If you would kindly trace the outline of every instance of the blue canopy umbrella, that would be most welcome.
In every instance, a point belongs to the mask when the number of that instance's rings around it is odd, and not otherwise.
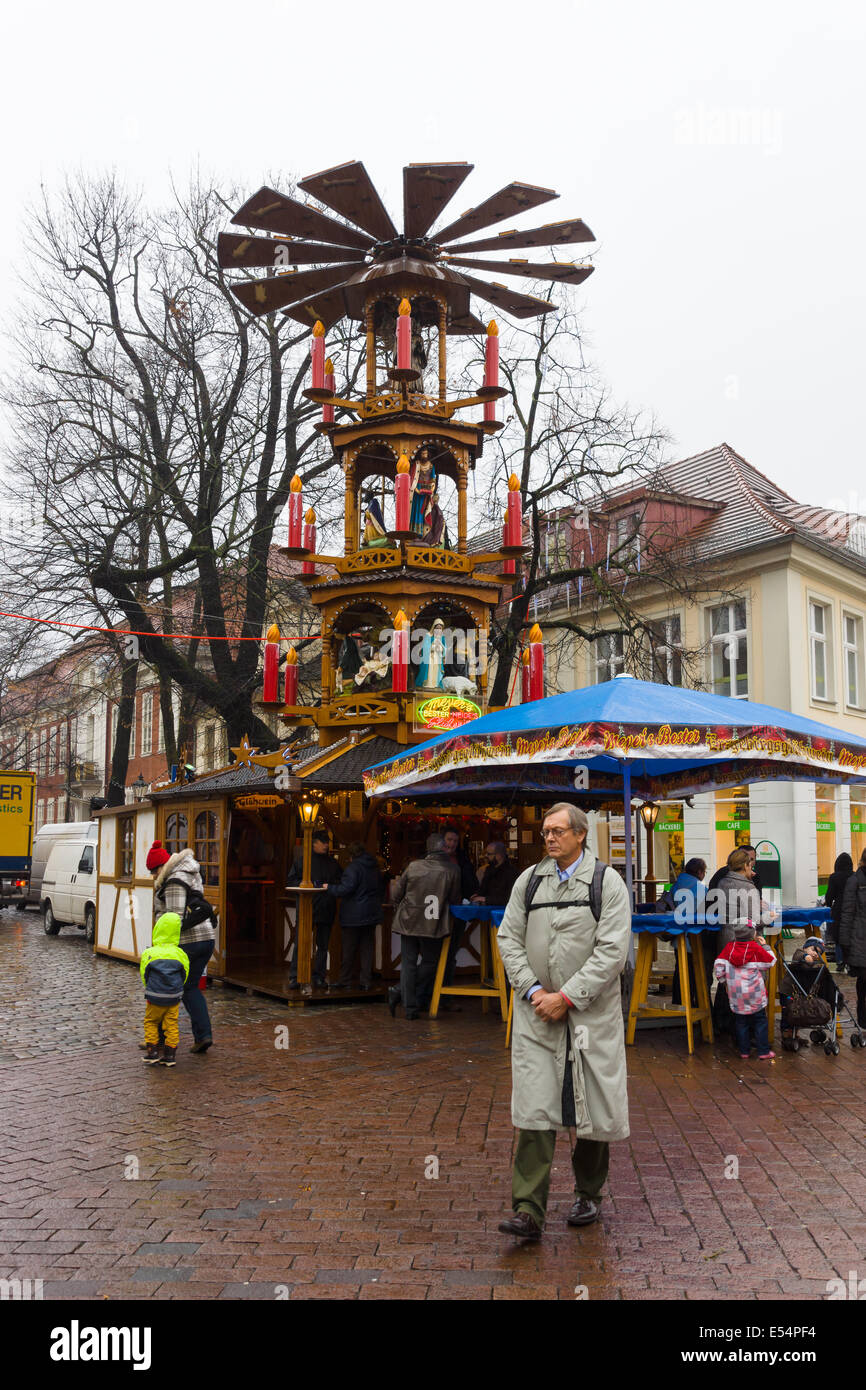
[[[504,790],[576,794],[591,802],[621,795],[629,819],[633,795],[653,801],[761,781],[788,780],[846,784],[866,782],[866,740],[779,708],[725,696],[618,676],[608,682],[500,710],[459,726],[364,771],[365,789],[370,797],[428,796]],[[626,834],[626,880],[631,887],[631,842]]]

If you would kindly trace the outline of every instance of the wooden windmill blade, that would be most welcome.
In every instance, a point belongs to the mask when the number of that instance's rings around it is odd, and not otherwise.
[[[363,251],[319,243],[245,236],[231,233],[220,233],[217,242],[217,256],[219,266],[224,269],[245,268],[264,268],[279,269],[284,266],[300,264],[314,264],[361,263],[366,259]]]
[[[232,286],[232,292],[249,311],[258,316],[291,306],[347,281],[346,266],[341,265],[326,269],[273,275],[267,279],[248,281]]]
[[[461,163],[410,164],[403,169],[404,234],[409,238],[421,237],[426,233],[473,169],[473,164]]]
[[[366,250],[374,244],[373,238],[363,232],[338,222],[327,215],[265,186],[261,189],[241,207],[232,219],[233,224],[310,239],[317,238],[330,244]]]
[[[557,282],[577,284],[586,279],[595,268],[591,265],[568,263],[533,263],[518,260],[500,261],[488,261],[466,257],[449,257],[445,258],[447,264],[536,279],[545,279]]]
[[[527,318],[549,312],[555,308],[554,303],[514,291],[497,282],[477,280],[473,277],[463,275],[462,278],[473,294],[491,303],[518,318]]]
[[[396,238],[398,233],[363,164],[357,161],[352,161],[308,177],[300,181],[298,186],[369,233],[379,241],[388,241]]]
[[[492,250],[496,251],[510,247],[533,247],[562,245],[595,240],[595,236],[583,220],[578,218],[548,224],[535,228],[523,230],[511,229],[486,238],[453,246],[452,251],[458,253],[473,251]]]
[[[289,306],[282,317],[291,319],[310,329],[318,319],[327,330],[345,316],[347,311],[343,290],[351,281],[345,280],[323,292],[316,292],[307,298]]]
[[[505,218],[530,209],[560,196],[553,190],[517,182],[513,182],[500,190],[475,208],[469,210],[443,230],[434,233],[433,238],[438,244],[445,244],[459,237],[481,229]]]

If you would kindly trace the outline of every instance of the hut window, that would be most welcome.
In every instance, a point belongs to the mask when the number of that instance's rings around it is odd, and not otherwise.
[[[169,854],[175,854],[184,848],[188,847],[188,823],[186,814],[177,812],[169,814],[166,818],[166,824],[164,842],[164,846]]]
[[[200,866],[203,884],[207,886],[216,886],[219,882],[219,858],[220,854],[219,831],[219,816],[213,811],[202,811],[195,817],[195,856]]]
[[[134,877],[135,827],[135,818],[131,816],[119,817],[117,841],[118,853],[117,878],[130,879]]]

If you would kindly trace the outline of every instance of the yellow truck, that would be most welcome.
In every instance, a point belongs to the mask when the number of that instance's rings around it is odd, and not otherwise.
[[[33,834],[35,786],[36,776],[33,772],[8,771],[0,769],[0,908],[21,905],[26,898],[30,877]]]

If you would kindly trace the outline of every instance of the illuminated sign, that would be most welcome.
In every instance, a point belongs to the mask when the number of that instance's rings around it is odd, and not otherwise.
[[[240,809],[249,809],[254,810],[276,808],[286,804],[282,797],[274,794],[249,794],[237,798],[234,805]]]
[[[442,731],[452,730],[481,716],[482,711],[479,705],[464,697],[441,695],[427,699],[416,708],[416,721],[426,727]]]

